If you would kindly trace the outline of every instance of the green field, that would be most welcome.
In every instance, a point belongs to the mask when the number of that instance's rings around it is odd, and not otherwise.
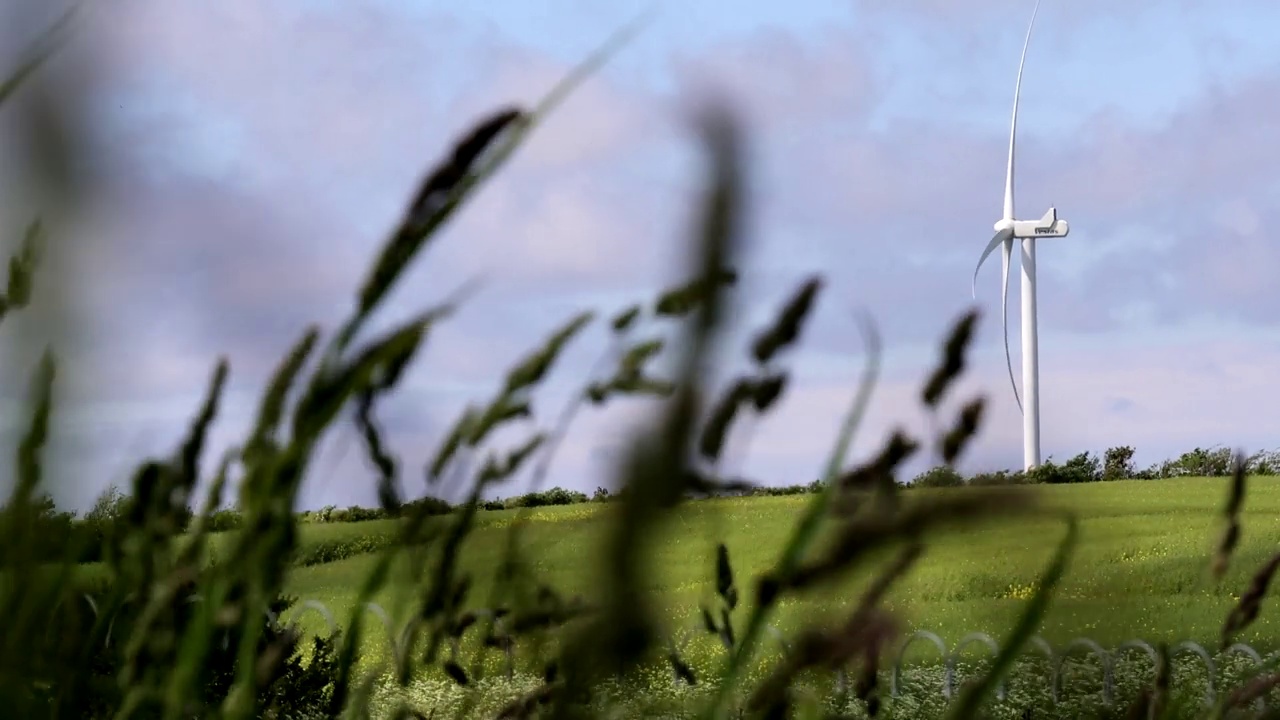
[[[1212,647],[1234,599],[1280,541],[1280,480],[1252,479],[1243,517],[1245,533],[1226,581],[1217,587],[1208,576],[1208,562],[1219,533],[1228,480],[1195,478],[1025,488],[1039,494],[1047,507],[1073,509],[1080,518],[1080,544],[1040,632],[1055,646],[1085,635],[1108,647],[1133,638],[1155,641],[1195,640]],[[1066,531],[1061,520],[1042,517],[935,534],[920,565],[893,593],[889,606],[901,613],[908,629],[934,631],[951,645],[966,634],[980,630],[1001,639],[1013,623],[1034,582]],[[712,595],[714,544],[723,538],[729,548],[740,587],[772,565],[808,496],[714,500],[685,504],[669,522],[652,556],[650,596],[673,628],[694,626],[698,603]],[[531,510],[522,548],[544,581],[568,595],[590,596],[599,567],[595,557],[616,505],[584,504]],[[302,599],[318,599],[344,618],[352,611],[359,586],[376,562],[374,554],[292,570],[286,589]],[[507,530],[518,511],[483,512],[463,554],[463,567],[476,576],[470,604],[484,605],[492,585],[492,566],[503,550]],[[835,620],[856,601],[859,590],[886,555],[857,576],[782,606],[772,623],[784,632],[821,619]],[[391,533],[392,521],[304,526],[303,543],[315,543],[332,536]],[[1264,651],[1280,647],[1280,612],[1264,603],[1261,618],[1239,638]],[[410,568],[401,566],[374,600],[391,611],[411,588]],[[696,669],[712,670],[718,652],[709,638],[694,637],[690,652]],[[365,656],[377,658],[387,651],[385,636],[375,621],[362,649]],[[910,662],[936,663],[936,655],[922,643],[907,657]],[[297,615],[306,628],[320,631],[325,625],[316,612]],[[670,684],[669,674],[655,667],[655,683]],[[931,492],[966,492],[962,490],[914,490],[909,497]],[[499,658],[493,657],[485,666],[497,668]],[[973,662],[983,655],[972,647]]]
[[[1108,645],[1135,637],[1147,639],[1214,641],[1232,601],[1280,540],[1280,482],[1273,479],[1252,479],[1244,516],[1244,536],[1228,579],[1218,588],[1207,577],[1208,558],[1219,531],[1227,480],[1200,478],[1037,487],[1046,506],[1072,508],[1081,518],[1079,547],[1046,620],[1042,635],[1056,644],[1084,634]],[[891,605],[902,612],[913,628],[932,630],[951,642],[974,630],[1003,635],[1064,532],[1061,520],[1038,518],[936,535],[920,565],[893,593]],[[728,544],[738,578],[757,575],[772,565],[807,496],[715,500],[685,504],[671,521],[653,557],[653,598],[674,622],[692,621],[699,601],[711,593],[714,543],[721,538]],[[609,505],[586,504],[534,509],[521,546],[545,581],[565,593],[589,596],[598,565],[593,558],[608,525]],[[347,613],[376,558],[369,555],[295,570],[288,580],[288,591]],[[503,550],[506,530],[517,511],[484,513],[463,554],[463,566],[476,575],[472,601],[480,605],[491,587],[489,567]],[[784,629],[817,612],[836,612],[855,599],[865,574],[817,592],[807,601],[784,605],[775,623]],[[327,536],[391,533],[391,522],[303,526],[304,544]],[[1266,611],[1244,639],[1262,646],[1280,645],[1280,614],[1270,618]],[[394,582],[374,599],[390,608],[405,585]]]

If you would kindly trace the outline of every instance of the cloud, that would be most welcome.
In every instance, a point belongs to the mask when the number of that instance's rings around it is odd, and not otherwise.
[[[1007,78],[1007,62],[972,52],[977,35],[1008,2],[955,6],[914,1],[852,4],[869,22],[812,30],[758,29],[705,45],[656,40],[627,70],[608,67],[571,97],[415,263],[374,323],[381,328],[437,302],[476,276],[482,291],[435,334],[383,419],[417,492],[422,462],[467,400],[486,400],[501,372],[585,302],[608,312],[653,295],[681,264],[701,165],[685,120],[689,103],[712,87],[727,90],[749,122],[751,251],[740,292],[751,299],[738,314],[728,347],[735,354],[809,271],[828,280],[796,361],[807,373],[779,417],[760,423],[751,454],[769,482],[807,482],[820,464],[852,389],[863,349],[852,315],[864,309],[876,319],[886,344],[886,376],[858,451],[867,452],[896,421],[923,433],[930,425],[914,411],[917,386],[950,322],[968,305],[971,269],[998,213],[1004,167],[1007,82],[985,91],[987,76]],[[245,429],[267,375],[309,322],[330,330],[348,310],[366,268],[422,177],[472,121],[509,102],[529,106],[570,69],[553,42],[523,43],[486,18],[385,4],[327,7],[238,1],[195,7],[136,0],[94,17],[61,64],[94,68],[83,102],[89,131],[84,160],[94,192],[76,219],[76,295],[84,332],[68,347],[75,470],[123,463],[140,434],[149,453],[175,445],[220,353],[232,361],[231,395],[216,445],[225,448]],[[1045,44],[1062,62],[1026,89],[1018,171],[1018,213],[1038,216],[1051,201],[1072,224],[1072,236],[1038,246],[1045,450],[1051,453],[1135,443],[1141,452],[1176,452],[1180,443],[1255,442],[1267,364],[1276,358],[1280,291],[1271,280],[1280,255],[1267,230],[1279,225],[1280,147],[1273,142],[1280,74],[1251,60],[1216,80],[1193,74],[1171,79],[1159,113],[1133,114],[1127,106],[1073,102],[1101,67],[1082,37],[1098,38],[1130,13],[1164,25],[1177,21],[1178,5],[1109,6],[1045,4]],[[1007,389],[999,340],[996,271],[980,276],[981,323],[966,393],[993,392],[987,432],[966,461],[974,467],[1020,462],[1020,422]],[[564,449],[554,483],[592,490],[621,433],[652,406],[634,404],[584,420]],[[306,503],[372,501],[372,485],[347,430],[329,440],[319,463],[341,462],[307,480]],[[569,398],[605,342],[597,331],[569,354],[539,408],[545,417]],[[1206,326],[1235,329],[1230,344],[1208,345]],[[1230,34],[1215,24],[1195,37],[1217,44]],[[1019,321],[1015,275],[1010,316],[1015,351]],[[19,151],[0,141],[0,158]],[[998,41],[1012,48],[1022,30]]]

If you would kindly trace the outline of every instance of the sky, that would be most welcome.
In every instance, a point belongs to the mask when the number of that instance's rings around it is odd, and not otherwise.
[[[714,92],[730,98],[747,128],[750,209],[738,314],[725,351],[731,365],[798,283],[819,272],[827,283],[792,365],[795,382],[779,408],[736,439],[732,467],[764,484],[807,483],[819,475],[867,358],[857,315],[873,317],[884,344],[883,372],[853,449],[864,458],[896,427],[927,434],[979,392],[990,398],[983,431],[959,462],[964,472],[1021,466],[1021,420],[1003,363],[998,257],[982,269],[976,302],[969,294],[973,268],[1000,214],[1013,83],[1032,0],[851,0],[620,2],[490,0],[453,6],[402,0],[181,3],[128,0],[83,11],[66,46],[0,114],[0,237],[11,246],[50,197],[33,178],[29,110],[51,95],[73,112],[76,205],[55,217],[51,269],[31,312],[0,325],[5,451],[19,436],[25,380],[44,341],[53,342],[61,362],[51,475],[59,502],[81,508],[145,457],[174,450],[221,354],[231,362],[230,381],[205,464],[243,437],[268,373],[310,322],[330,331],[349,311],[362,276],[424,174],[477,117],[508,103],[530,105],[617,29],[645,11],[657,11],[641,33],[567,101],[417,261],[375,322],[383,327],[441,301],[474,277],[484,283],[430,342],[380,416],[412,497],[426,492],[421,468],[465,404],[491,398],[504,371],[579,308],[611,312],[654,295],[682,272],[702,158],[688,120],[693,102]],[[1027,60],[1019,121],[1017,215],[1037,219],[1053,203],[1072,234],[1037,245],[1042,448],[1054,460],[1129,444],[1143,466],[1199,446],[1275,449],[1274,410],[1280,398],[1280,249],[1269,232],[1280,223],[1280,46],[1258,28],[1280,27],[1280,5],[1265,1],[1043,0]],[[585,491],[610,484],[619,441],[658,406],[637,400],[580,416],[546,482]],[[347,421],[326,438],[298,501],[303,506],[374,504],[374,476]],[[975,304],[983,313],[967,374],[936,419],[922,411],[917,396],[950,323]],[[550,423],[607,347],[607,332],[594,326],[569,351],[536,401],[537,422]],[[57,13],[57,3],[18,2],[6,10],[0,67],[9,68]],[[1016,266],[1010,289],[1010,341],[1018,369],[1019,306]],[[937,462],[925,451],[907,469],[909,475]],[[523,493],[523,477],[494,494]]]

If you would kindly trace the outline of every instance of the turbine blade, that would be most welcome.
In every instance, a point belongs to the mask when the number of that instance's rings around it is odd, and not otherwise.
[[[1025,38],[1016,79],[1011,124],[1003,211],[1005,220],[1014,220],[1014,174],[1016,130],[1021,81],[1027,53],[1036,15],[1038,12],[1039,0],[1036,1],[1031,19]]]
[[[1011,384],[1020,413],[1022,412],[1022,406],[1012,366],[1008,335],[1008,325],[1007,320],[1009,275],[1013,244],[1012,237],[1004,240],[1002,247],[1002,265],[1003,269],[1002,288],[1002,329],[1007,367]]]
[[[972,286],[972,295],[976,300],[976,285],[977,277],[981,267],[989,255],[998,247],[1003,243],[1008,243],[1011,247],[1013,236],[1013,232],[1012,228],[1007,228],[997,232],[980,257],[973,275]]]

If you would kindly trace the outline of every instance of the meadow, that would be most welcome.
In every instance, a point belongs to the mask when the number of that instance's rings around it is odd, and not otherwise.
[[[1280,478],[1253,478],[1243,520],[1246,528],[1231,569],[1220,584],[1209,579],[1209,562],[1219,531],[1229,478],[1187,478],[1023,487],[1019,491],[1036,493],[1047,513],[996,525],[936,532],[917,568],[891,590],[884,604],[902,617],[908,631],[928,629],[951,646],[968,634],[982,631],[998,639],[1007,636],[1065,531],[1053,510],[1073,510],[1079,518],[1079,545],[1037,632],[1057,648],[1083,635],[1109,649],[1134,638],[1153,643],[1193,640],[1213,649],[1229,610],[1280,539]],[[723,540],[741,577],[766,573],[807,499],[803,496],[710,499],[681,505],[667,521],[651,554],[648,593],[663,612],[672,636],[691,639],[689,659],[696,666],[714,666],[719,647],[700,633],[698,606],[714,597],[715,545]],[[481,602],[493,591],[493,566],[503,552],[511,524],[524,517],[523,548],[541,580],[566,595],[580,595],[591,602],[601,559],[597,556],[615,508],[606,502],[481,513],[460,558],[460,572],[475,577],[471,597]],[[291,570],[285,582],[286,593],[322,602],[339,618],[349,617],[362,584],[377,562],[376,552]],[[836,616],[848,611],[891,553],[886,552],[866,568],[803,599],[787,600],[776,610],[771,623],[787,636],[816,616]],[[373,547],[377,538],[394,536],[396,520],[302,525],[301,546],[360,539]],[[941,659],[928,643],[914,643],[905,660],[916,675],[933,677],[926,698],[937,694]],[[1239,638],[1264,654],[1280,647],[1280,625],[1266,612]],[[414,590],[402,580],[414,574],[401,567],[372,600],[391,611]],[[375,623],[361,645],[362,665],[371,669],[389,652],[387,637]],[[289,614],[305,628],[321,634],[328,628],[320,614],[296,606]],[[469,644],[465,653],[487,653],[487,671],[500,675],[504,668],[500,653]],[[673,681],[660,660],[652,664],[653,691],[668,691]],[[449,687],[442,673],[426,669],[420,685]],[[518,674],[536,671],[518,647],[514,653]],[[946,488],[909,491],[911,497],[970,491]],[[985,658],[981,647],[965,651],[978,664]],[[747,598],[736,614],[751,612]],[[396,618],[397,630],[408,619]]]

